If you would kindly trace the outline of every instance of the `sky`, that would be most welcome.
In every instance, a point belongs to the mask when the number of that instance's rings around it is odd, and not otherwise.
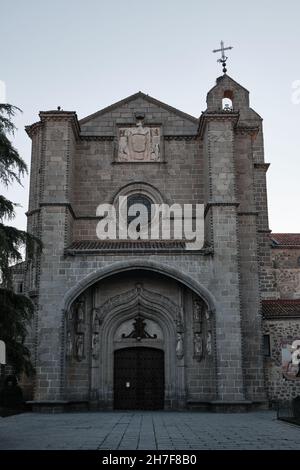
[[[62,0],[43,1],[39,0],[17,0],[10,2],[0,0],[0,93],[5,83],[6,101],[21,108],[24,112],[15,119],[18,130],[14,138],[14,144],[25,161],[30,165],[31,142],[23,127],[37,121],[39,110],[56,109],[59,105],[65,110],[76,111],[80,119],[138,91],[142,91],[197,118],[206,107],[206,95],[222,72],[213,49],[218,48],[221,40],[234,48],[228,54],[228,74],[250,91],[251,106],[264,118],[265,160],[271,164],[268,174],[268,192],[270,227],[273,232],[300,232],[299,208],[300,198],[300,19],[300,0],[273,1],[269,0],[253,0],[244,3],[239,0],[214,1],[190,0]],[[13,225],[25,229],[29,178],[25,177],[21,188],[15,184],[8,190],[0,189],[8,198],[20,204]]]

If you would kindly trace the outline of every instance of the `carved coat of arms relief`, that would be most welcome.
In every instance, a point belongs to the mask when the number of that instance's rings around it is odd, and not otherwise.
[[[117,157],[117,161],[124,162],[128,161],[129,162],[161,161],[161,131],[159,127],[144,127],[142,121],[138,121],[135,127],[126,127],[119,128],[119,136]]]

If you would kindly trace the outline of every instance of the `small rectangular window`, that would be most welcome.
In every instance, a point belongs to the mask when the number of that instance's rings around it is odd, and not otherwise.
[[[270,339],[270,335],[263,335],[263,351],[264,357],[269,357],[271,356]]]
[[[23,283],[22,282],[18,284],[18,293],[22,293],[23,291]]]

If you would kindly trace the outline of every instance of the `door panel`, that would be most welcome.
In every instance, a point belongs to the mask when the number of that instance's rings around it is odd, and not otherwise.
[[[163,409],[164,405],[164,351],[152,348],[136,347],[138,348],[128,348],[115,351],[114,356],[114,409]]]

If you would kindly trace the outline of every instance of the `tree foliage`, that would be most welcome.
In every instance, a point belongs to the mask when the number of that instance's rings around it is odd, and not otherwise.
[[[13,287],[13,276],[12,265],[22,261],[22,248],[26,247],[27,255],[30,258],[36,246],[41,246],[39,241],[35,236],[6,224],[15,217],[15,209],[17,205],[0,194],[0,339],[4,340],[6,344],[8,361],[13,367],[16,373],[24,372],[28,375],[33,374],[33,367],[30,358],[30,352],[24,343],[29,323],[33,317],[34,307],[30,299],[25,295],[14,292]],[[12,144],[9,137],[13,135],[16,129],[12,119],[20,109],[9,104],[0,104],[0,182],[3,188],[15,183],[21,184],[21,179],[27,172],[26,164]]]

